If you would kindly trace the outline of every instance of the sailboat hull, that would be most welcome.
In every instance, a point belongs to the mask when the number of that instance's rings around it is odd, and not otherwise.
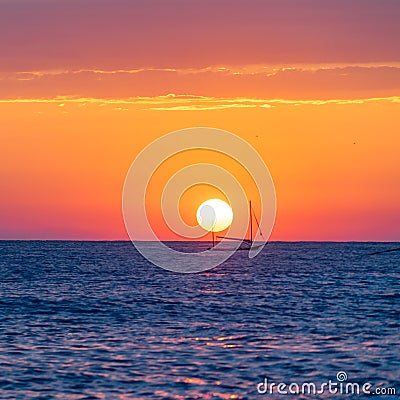
[[[252,249],[258,249],[264,246],[266,243],[258,244],[254,244],[253,239],[253,226],[252,219],[253,213],[256,221],[262,237],[263,237],[260,228],[259,224],[252,208],[251,201],[250,199],[249,204],[249,217],[250,235],[249,239],[238,238],[232,237],[226,237],[217,236],[217,238],[224,238],[228,240],[236,240],[243,241],[241,246],[237,248],[218,247],[215,243],[214,231],[212,231],[212,247],[208,250],[217,251],[242,251],[244,250],[249,251]]]
[[[207,250],[218,251],[244,251],[244,250],[248,251],[251,249],[256,249],[260,248],[265,245],[263,244],[258,245],[250,246],[240,247],[236,249],[234,248],[222,248],[212,247]]]

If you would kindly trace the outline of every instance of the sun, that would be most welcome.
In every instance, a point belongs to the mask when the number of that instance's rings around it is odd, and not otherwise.
[[[199,225],[203,228],[208,231],[217,232],[224,230],[230,226],[232,222],[233,218],[233,212],[231,207],[225,201],[218,199],[209,199],[201,204],[198,208],[196,215]]]

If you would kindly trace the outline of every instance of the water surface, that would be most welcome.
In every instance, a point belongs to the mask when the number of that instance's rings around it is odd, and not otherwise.
[[[325,382],[329,379],[335,380],[338,371],[345,371],[352,382],[370,382],[377,386],[399,386],[400,322],[399,316],[400,294],[400,252],[366,255],[378,251],[399,247],[399,243],[269,243],[259,256],[250,261],[243,250],[217,268],[203,273],[186,275],[168,272],[151,265],[137,253],[130,242],[78,242],[2,241],[0,245],[0,399],[233,399],[274,398],[257,394],[257,384],[266,378],[275,382]],[[174,247],[189,249],[207,244],[175,243]],[[330,393],[320,398],[341,398]]]

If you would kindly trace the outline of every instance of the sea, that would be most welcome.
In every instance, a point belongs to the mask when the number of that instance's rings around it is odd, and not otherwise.
[[[227,261],[211,270],[194,274],[178,274],[154,266],[139,254],[131,242],[43,241],[0,241],[0,399],[280,399],[317,398],[326,399],[369,398],[398,399],[400,394],[400,243],[270,242],[256,258],[249,259],[246,251],[238,251]],[[206,243],[179,242],[170,245],[182,251],[201,251]]]

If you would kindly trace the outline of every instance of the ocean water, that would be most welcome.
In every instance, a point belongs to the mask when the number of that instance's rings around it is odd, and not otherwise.
[[[172,273],[151,265],[137,253],[130,242],[2,241],[0,248],[0,399],[221,399],[310,398],[306,395],[258,394],[257,385],[264,381],[291,384],[337,382],[337,372],[347,373],[347,382],[372,383],[373,389],[395,387],[397,396],[381,396],[386,399],[398,398],[400,367],[400,251],[373,253],[400,247],[399,243],[269,243],[257,258],[249,260],[245,251],[239,252],[222,265],[210,271],[189,275]],[[349,396],[324,392],[311,398],[363,398],[369,395]],[[174,243],[175,247],[192,250],[199,243]]]

